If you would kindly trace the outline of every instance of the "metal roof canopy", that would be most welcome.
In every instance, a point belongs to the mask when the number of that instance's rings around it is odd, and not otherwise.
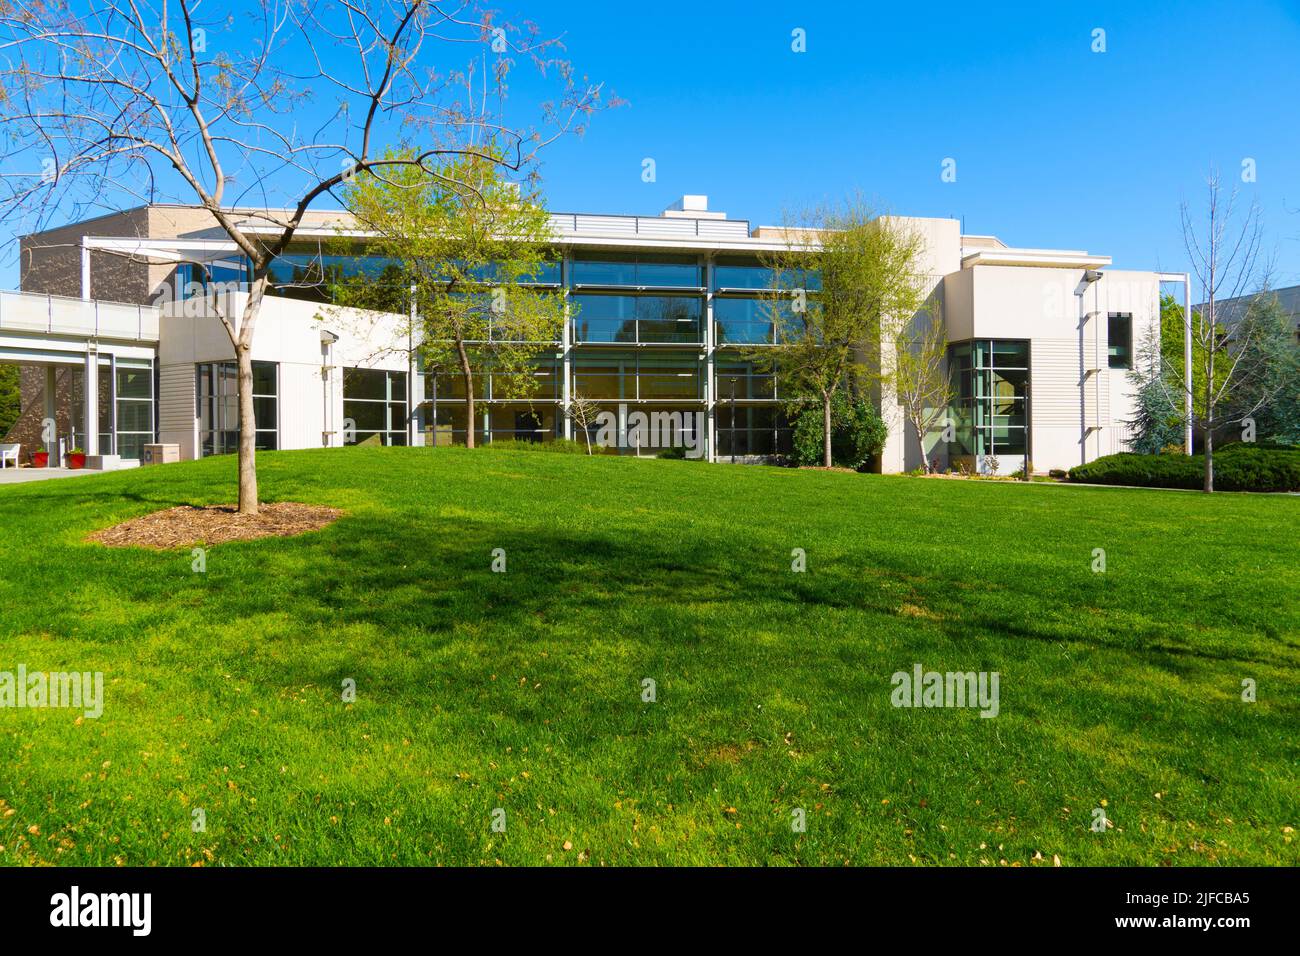
[[[231,254],[240,255],[239,247],[232,240],[204,239],[160,239],[86,236],[80,240],[81,256],[81,299],[90,302],[91,272],[91,252],[96,250],[124,256],[131,256],[166,263],[198,263],[206,265],[229,265],[237,268],[240,262],[228,260]]]

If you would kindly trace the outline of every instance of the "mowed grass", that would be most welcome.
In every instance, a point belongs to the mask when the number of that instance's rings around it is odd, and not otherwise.
[[[342,449],[260,455],[263,498],[336,505],[349,515],[320,533],[212,547],[199,574],[188,551],[114,550],[83,542],[91,531],[174,504],[230,502],[236,466],[231,457],[0,489],[0,669],[103,671],[106,702],[98,721],[67,710],[0,710],[0,863],[169,865],[320,864],[1022,864],[1296,864],[1300,859],[1297,759],[1300,755],[1300,502],[1297,498],[1011,485],[503,451]],[[1001,711],[893,708],[890,675],[918,664],[937,671],[998,671]],[[793,548],[806,549],[807,573],[791,571]],[[1093,832],[1094,808],[1104,808],[1112,826]],[[1258,701],[1242,702],[1242,680],[1256,682]],[[506,573],[490,570],[496,548],[506,552]],[[1105,549],[1106,572],[1093,572],[1095,548]],[[356,680],[356,702],[343,702],[346,679]],[[656,701],[643,701],[644,679],[655,681]]]

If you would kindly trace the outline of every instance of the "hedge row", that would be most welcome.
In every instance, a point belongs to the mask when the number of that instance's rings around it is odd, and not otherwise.
[[[1216,490],[1265,492],[1300,491],[1300,447],[1238,443],[1226,446],[1214,454],[1214,486]],[[1204,456],[1173,454],[1146,455],[1130,453],[1122,453],[1101,458],[1069,470],[1069,478],[1073,482],[1170,488],[1201,489],[1204,481]]]
[[[586,441],[556,438],[548,441],[531,441],[512,439],[500,439],[485,443],[478,447],[491,450],[528,451],[567,454],[587,454]],[[592,450],[593,454],[601,454],[605,451],[593,443]]]

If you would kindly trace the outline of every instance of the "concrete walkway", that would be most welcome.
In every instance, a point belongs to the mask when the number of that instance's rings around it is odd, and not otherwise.
[[[101,474],[106,472],[87,469],[71,469],[59,467],[51,468],[37,468],[27,467],[21,468],[7,467],[0,470],[0,485],[21,483],[71,477],[90,474]]]

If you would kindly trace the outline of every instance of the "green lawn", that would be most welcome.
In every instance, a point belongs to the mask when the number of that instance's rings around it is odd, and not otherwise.
[[[106,703],[98,721],[64,710],[0,709],[0,862],[15,864],[1002,864],[1297,864],[1300,855],[1300,585],[1300,499],[932,480],[503,451],[350,449],[261,455],[262,498],[337,505],[349,515],[321,533],[212,547],[204,574],[192,572],[190,551],[115,550],[82,542],[88,532],[170,505],[232,500],[233,458],[0,488],[0,669],[103,671]],[[1001,713],[892,707],[891,676],[918,663],[931,670],[998,671]],[[1093,809],[1104,805],[1113,827],[1092,832]],[[791,572],[791,549],[806,549],[807,573]],[[491,572],[494,548],[506,550],[507,573]],[[1257,681],[1258,702],[1240,700],[1245,678]],[[1106,549],[1106,573],[1093,573],[1093,549]],[[642,702],[643,679],[656,681],[657,701]],[[806,810],[806,833],[792,830],[793,809]],[[191,832],[193,809],[205,811],[206,832]],[[341,700],[346,678],[357,681],[356,703]],[[491,829],[496,807],[505,809],[505,833]]]

